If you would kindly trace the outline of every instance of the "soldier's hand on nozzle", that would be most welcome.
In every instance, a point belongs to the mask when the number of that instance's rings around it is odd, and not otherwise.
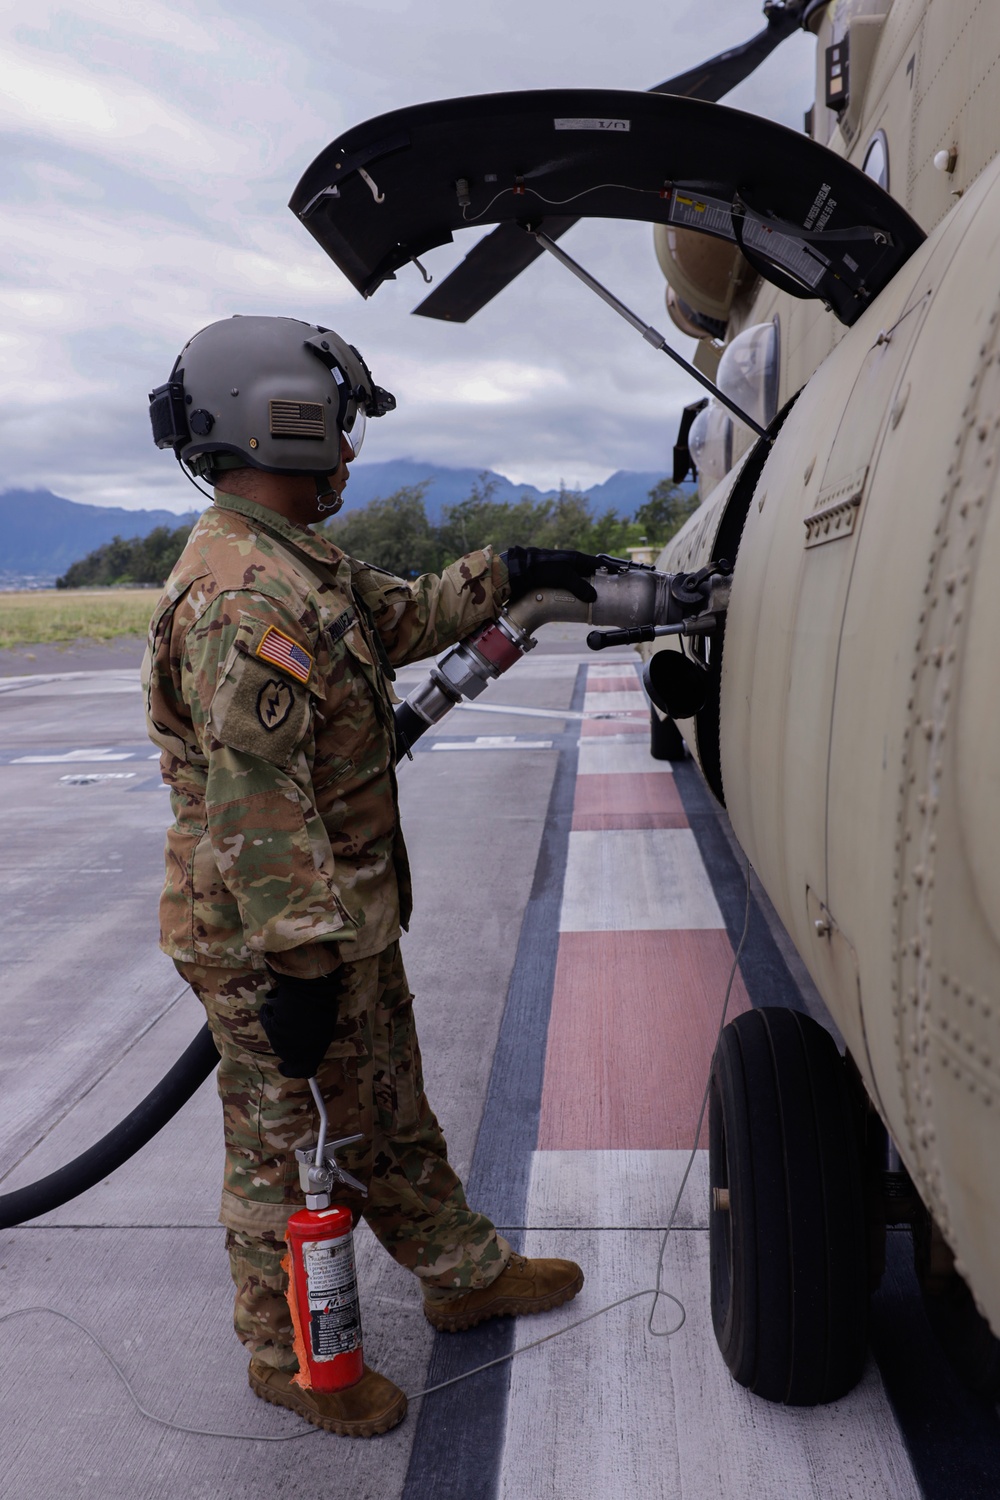
[[[337,973],[313,979],[305,979],[279,974],[269,968],[271,990],[258,1015],[272,1050],[279,1059],[279,1071],[288,1078],[309,1078],[315,1075],[330,1045],[336,1025],[339,998]]]
[[[566,589],[582,602],[591,603],[597,599],[596,589],[587,581],[600,566],[598,557],[571,550],[556,550],[513,546],[503,555],[509,572],[512,603],[532,590],[548,587]]]

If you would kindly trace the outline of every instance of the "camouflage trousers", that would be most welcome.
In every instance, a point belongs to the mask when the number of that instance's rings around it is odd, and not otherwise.
[[[415,1273],[429,1298],[440,1301],[489,1284],[502,1272],[511,1252],[487,1218],[470,1210],[461,1183],[449,1164],[445,1139],[425,1096],[410,992],[396,942],[374,957],[345,963],[336,971],[339,1005],[336,1033],[317,1076],[327,1106],[331,1139],[360,1133],[363,1140],[337,1154],[344,1167],[368,1187],[368,1196],[338,1190],[333,1199],[364,1219],[397,1262]],[[236,1292],[234,1324],[238,1335],[256,1357],[280,1368],[296,1368],[281,1260],[285,1252],[284,1232],[289,1215],[304,1206],[294,1150],[316,1143],[316,1110],[305,1080],[284,1078],[257,1017],[268,986],[267,974],[180,962],[176,965],[204,1005],[221,1057],[217,1082],[223,1106],[226,1156],[221,1212]]]

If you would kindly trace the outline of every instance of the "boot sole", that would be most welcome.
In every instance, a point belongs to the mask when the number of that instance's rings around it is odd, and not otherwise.
[[[439,1306],[424,1303],[424,1316],[438,1331],[451,1332],[463,1331],[490,1319],[498,1317],[533,1315],[551,1310],[567,1302],[577,1295],[583,1285],[584,1277],[582,1272],[570,1284],[544,1298],[528,1302],[523,1298],[505,1297],[464,1314],[456,1313],[449,1314],[446,1310],[448,1303]]]
[[[407,1402],[404,1396],[379,1417],[366,1422],[339,1421],[334,1418],[324,1418],[304,1405],[299,1405],[294,1398],[284,1399],[282,1394],[259,1382],[251,1371],[249,1378],[250,1387],[258,1397],[270,1403],[291,1411],[317,1427],[337,1435],[348,1437],[369,1438],[383,1434],[398,1425],[407,1414]]]

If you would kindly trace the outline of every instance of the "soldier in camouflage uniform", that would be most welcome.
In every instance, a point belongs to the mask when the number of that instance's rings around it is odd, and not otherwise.
[[[349,1391],[328,1395],[298,1387],[282,1260],[286,1219],[303,1205],[295,1149],[315,1142],[315,1109],[306,1079],[314,1074],[327,1101],[332,1137],[360,1134],[364,1140],[342,1153],[343,1164],[368,1187],[368,1195],[336,1194],[421,1282],[426,1316],[439,1329],[461,1329],[494,1315],[545,1310],[575,1296],[583,1277],[573,1262],[517,1257],[484,1216],[470,1209],[425,1094],[410,994],[398,947],[410,913],[410,876],[399,825],[391,687],[394,666],[434,654],[496,616],[509,594],[508,568],[488,547],[411,584],[346,556],[309,525],[337,508],[365,418],[393,407],[355,351],[330,332],[287,319],[241,318],[210,326],[187,344],[168,383],[150,396],[154,438],[218,484],[213,505],[197,523],[152,617],[145,673],[149,733],[158,746],[175,819],[167,837],[160,943],[203,1002],[221,1058],[218,1080],[224,1110],[226,1163],[221,1213],[236,1291],[235,1330],[251,1352],[250,1383],[256,1392],[335,1432],[368,1437],[401,1421],[407,1401],[392,1382],[370,1370]]]

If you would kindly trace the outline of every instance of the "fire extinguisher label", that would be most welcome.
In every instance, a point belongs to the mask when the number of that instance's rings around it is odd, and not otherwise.
[[[334,1241],[302,1243],[302,1252],[306,1274],[311,1350],[313,1359],[328,1360],[360,1347],[362,1337],[352,1234],[348,1234]]]

